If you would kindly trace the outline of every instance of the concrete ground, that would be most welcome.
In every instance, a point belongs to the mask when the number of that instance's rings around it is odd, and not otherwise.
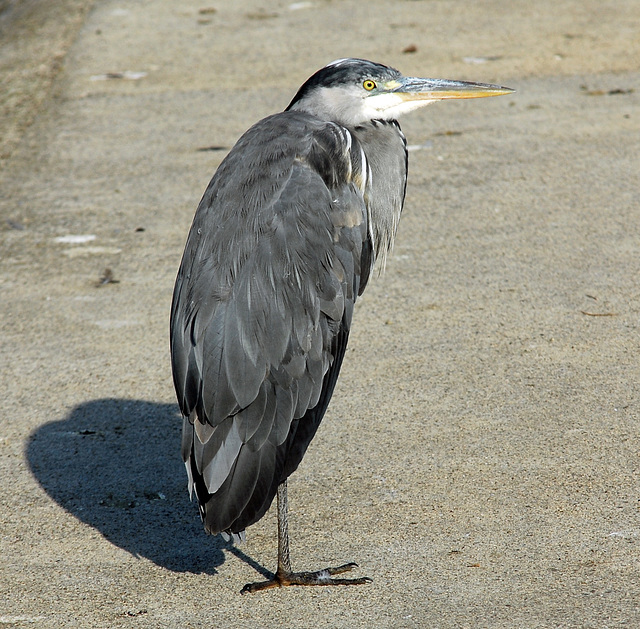
[[[0,558],[0,627],[392,627],[397,628],[640,627],[640,70],[640,13],[636,0],[397,1],[315,0],[305,2],[125,0],[6,0],[0,5],[1,143],[0,206]],[[518,90],[513,96],[477,101],[440,103],[402,121],[412,151],[405,214],[384,276],[373,281],[359,304],[345,365],[327,416],[300,469],[290,480],[293,568],[310,569],[355,560],[374,583],[356,588],[292,588],[240,597],[241,586],[275,567],[276,535],[273,511],[248,531],[248,542],[236,549],[204,534],[195,505],[189,503],[179,449],[180,422],[169,373],[168,316],[173,283],[193,212],[210,177],[228,149],[252,122],[284,107],[304,79],[329,60],[356,55],[393,65],[408,74],[503,83]]]

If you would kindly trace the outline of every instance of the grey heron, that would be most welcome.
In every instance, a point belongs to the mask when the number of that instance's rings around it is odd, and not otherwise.
[[[480,83],[406,77],[393,68],[361,59],[340,59],[319,70],[303,84],[285,111],[263,119],[246,131],[221,163],[200,201],[188,236],[173,295],[170,332],[173,379],[183,419],[182,456],[186,466],[190,494],[195,492],[206,531],[236,540],[243,539],[245,529],[264,515],[277,494],[278,514],[278,568],[272,580],[246,585],[242,592],[253,592],[275,586],[293,585],[364,584],[370,578],[331,578],[355,567],[352,563],[315,572],[293,572],[290,565],[287,508],[287,478],[296,470],[316,432],[329,403],[342,364],[356,300],[367,284],[375,263],[383,260],[392,246],[405,197],[408,147],[396,118],[436,100],[496,96],[511,92],[510,88]]]

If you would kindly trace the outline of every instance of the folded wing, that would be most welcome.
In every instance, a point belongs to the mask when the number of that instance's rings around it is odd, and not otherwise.
[[[182,455],[208,531],[238,533],[264,515],[272,501],[278,485],[297,468],[327,408],[344,355],[355,301],[365,286],[373,261],[366,209],[367,171],[363,150],[346,129],[297,112],[287,112],[265,119],[247,131],[220,166],[197,209],[176,283],[171,316],[171,350],[174,382],[184,419]]]

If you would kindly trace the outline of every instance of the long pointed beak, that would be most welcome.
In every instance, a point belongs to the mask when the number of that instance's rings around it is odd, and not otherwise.
[[[441,79],[427,79],[411,77],[406,77],[398,81],[399,85],[391,90],[407,101],[415,100],[426,101],[432,101],[450,99],[463,99],[489,97],[514,93],[513,89],[497,85]]]

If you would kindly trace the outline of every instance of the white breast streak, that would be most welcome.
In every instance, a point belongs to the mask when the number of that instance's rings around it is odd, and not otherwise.
[[[348,165],[348,180],[352,180],[353,170],[350,154],[352,143],[352,136],[348,129],[336,123],[331,123],[339,135],[339,140],[343,150],[343,157]]]
[[[341,127],[346,145],[344,149],[344,157],[348,164],[348,179],[351,180],[353,175],[352,163],[350,157],[352,142],[352,138],[351,134],[347,128]]]
[[[367,215],[367,229],[372,245],[372,250],[375,256],[375,251],[377,250],[375,236],[373,231],[372,218],[370,204],[367,200],[367,187],[370,191],[370,183],[372,179],[372,174],[371,169],[363,149],[364,148],[360,147],[362,164],[362,176],[363,180],[362,187],[362,192],[365,199],[365,203]]]

